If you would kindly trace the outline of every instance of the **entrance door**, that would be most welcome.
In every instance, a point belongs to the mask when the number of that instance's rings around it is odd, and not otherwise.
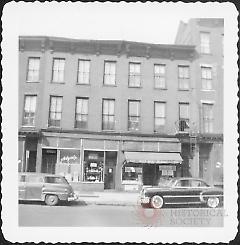
[[[105,164],[104,181],[104,189],[115,189],[115,176],[116,170],[117,156],[117,152],[106,152],[105,157]]]
[[[43,149],[42,154],[42,168],[41,172],[44,173],[56,174],[55,173],[55,167],[57,160],[57,150],[55,149]]]
[[[28,168],[27,166],[27,172],[36,172],[36,159],[37,151],[29,151],[28,166],[27,164]]]
[[[150,186],[156,185],[158,176],[158,173],[156,164],[144,164],[143,167],[143,185],[152,185]]]

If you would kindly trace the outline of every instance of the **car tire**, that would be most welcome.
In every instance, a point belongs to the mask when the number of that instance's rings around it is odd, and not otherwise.
[[[155,209],[159,209],[163,207],[164,201],[162,197],[158,195],[156,195],[152,197],[151,200],[151,207],[153,207]]]
[[[59,201],[58,196],[54,195],[46,195],[45,199],[45,203],[49,206],[53,206],[57,205]]]
[[[219,206],[220,202],[218,197],[209,197],[207,200],[207,206],[210,208],[215,208]]]

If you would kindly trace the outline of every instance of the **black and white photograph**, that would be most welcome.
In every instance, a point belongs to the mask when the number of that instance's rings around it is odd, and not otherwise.
[[[238,178],[237,87],[238,72],[237,61],[237,10],[232,3],[163,3],[159,2],[133,3],[98,3],[64,3],[50,2],[22,3],[9,2],[3,9],[2,65],[3,69],[2,116],[3,147],[2,168],[2,207],[3,233],[6,240],[14,242],[207,242],[226,242],[235,238],[237,230],[237,182]]]

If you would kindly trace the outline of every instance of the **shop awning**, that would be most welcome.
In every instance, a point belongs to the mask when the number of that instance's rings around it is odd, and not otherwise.
[[[177,164],[182,162],[182,157],[181,159],[180,153],[174,153],[168,152],[170,153],[152,152],[124,152],[125,157],[127,162],[141,163],[158,164]]]

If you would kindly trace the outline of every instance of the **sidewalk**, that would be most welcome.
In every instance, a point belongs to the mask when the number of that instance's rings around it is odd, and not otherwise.
[[[125,192],[120,192],[114,191],[110,192],[106,191],[100,192],[85,192],[75,191],[78,197],[77,201],[86,203],[87,204],[103,205],[120,206],[133,206],[138,205],[139,201],[139,193]]]

